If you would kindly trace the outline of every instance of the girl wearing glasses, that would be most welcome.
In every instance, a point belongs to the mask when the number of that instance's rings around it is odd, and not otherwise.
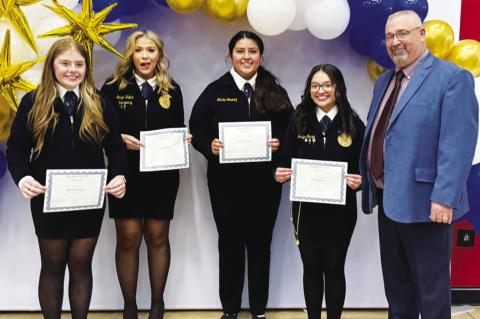
[[[164,51],[163,41],[151,30],[133,32],[126,41],[125,58],[118,63],[112,78],[101,89],[111,100],[120,119],[122,138],[127,149],[129,186],[124,199],[112,202],[110,209],[110,217],[115,219],[117,241],[115,258],[118,276],[124,300],[123,319],[138,319],[136,297],[139,263],[139,250],[143,236],[146,242],[151,292],[151,305],[149,319],[162,319],[164,314],[164,303],[163,296],[170,264],[169,225],[174,213],[174,206],[179,185],[179,170],[139,172],[140,148],[144,146],[140,141],[140,132],[173,127],[184,127],[184,114],[182,94],[179,86],[171,77],[168,71],[168,61]],[[187,136],[187,140],[191,141],[191,136]]]
[[[280,184],[288,181],[292,176],[291,162],[292,158],[348,162],[346,205],[340,205],[299,202],[292,202],[292,220],[304,268],[303,282],[306,305],[309,319],[319,319],[321,315],[323,292],[325,292],[328,319],[337,319],[341,317],[345,296],[346,287],[344,269],[345,260],[350,240],[355,226],[357,210],[355,191],[360,189],[361,183],[358,164],[364,129],[364,125],[350,105],[343,76],[338,68],[329,64],[322,64],[314,67],[308,76],[301,102],[296,109],[289,126],[281,148],[281,162],[275,173],[275,178]]]
[[[190,120],[190,129],[195,138],[192,145],[208,159],[208,184],[213,213],[218,233],[220,297],[224,314],[222,318],[235,319],[240,310],[245,268],[245,249],[248,255],[248,280],[250,307],[252,318],[264,318],[268,298],[270,251],[271,239],[281,195],[281,185],[275,183],[272,173],[273,169],[272,162],[240,163],[219,164],[219,153],[224,144],[219,139],[218,125],[220,122],[259,121],[271,121],[273,138],[267,141],[273,152],[273,162],[277,159],[277,150],[285,133],[292,108],[287,93],[279,84],[274,75],[261,66],[264,49],[263,41],[256,34],[246,31],[240,31],[231,38],[228,47],[232,68],[218,79],[207,86],[195,103]]]

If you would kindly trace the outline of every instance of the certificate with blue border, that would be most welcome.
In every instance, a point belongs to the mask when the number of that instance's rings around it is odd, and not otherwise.
[[[140,140],[144,146],[140,148],[140,171],[144,172],[153,171],[161,171],[166,170],[183,169],[189,167],[189,152],[188,143],[186,139],[188,132],[187,128],[171,128],[140,132]]]
[[[107,178],[107,169],[69,169],[65,170],[46,170],[46,184],[47,190],[45,194],[44,205],[43,209],[44,213],[62,212],[93,209],[98,209],[103,207],[105,195],[105,189]]]
[[[291,180],[290,191],[290,201],[296,201],[344,205],[346,202],[346,176],[348,168],[348,163],[343,162],[311,160],[292,158],[292,167],[293,171]]]
[[[254,162],[271,161],[272,155],[271,148],[268,144],[268,140],[272,137],[270,121],[258,121],[254,122],[223,122],[219,123],[219,139],[225,144],[220,150],[219,159],[220,163],[231,163]]]

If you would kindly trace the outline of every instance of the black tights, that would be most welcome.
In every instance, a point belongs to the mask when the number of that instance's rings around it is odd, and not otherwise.
[[[41,268],[38,291],[40,304],[44,319],[60,319],[62,307],[64,279],[66,267],[68,264],[69,274],[69,297],[72,319],[83,319],[87,318],[88,311],[91,298],[92,288],[92,260],[95,247],[98,239],[97,238],[73,239],[38,239],[39,243],[41,258]]]
[[[328,319],[340,319],[342,313],[345,297],[346,284],[345,279],[344,268],[347,248],[334,248],[304,247],[300,246],[300,252],[303,263],[304,271],[303,279],[304,293],[308,315],[308,319],[320,319],[322,307],[323,293],[325,286],[325,296]]]
[[[123,319],[138,319],[136,298],[139,264],[139,251],[143,233],[145,239],[147,250],[151,291],[151,307],[149,315],[149,319],[159,319],[163,318],[164,310],[163,294],[164,292],[170,264],[170,245],[168,237],[170,220],[165,220],[145,219],[145,222],[141,219],[115,219],[117,237],[116,254],[116,262],[117,272],[124,300],[124,306]]]

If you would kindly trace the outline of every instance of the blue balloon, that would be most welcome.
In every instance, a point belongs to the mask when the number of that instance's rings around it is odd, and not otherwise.
[[[371,55],[374,60],[380,65],[385,68],[394,68],[394,64],[391,60],[387,53],[386,44],[386,42],[384,32],[376,34],[372,40],[371,49]]]
[[[110,5],[114,3],[117,3],[117,5],[110,13],[106,18],[104,21],[107,22],[111,22],[120,18],[124,13],[127,6],[127,1],[129,0],[92,0],[93,8],[93,12],[98,12],[102,10]]]
[[[393,13],[396,7],[395,0],[358,0],[356,1],[351,1],[350,3],[352,26],[355,27],[360,28],[373,34],[384,31],[386,21],[389,15]]]
[[[147,1],[148,0],[122,0],[126,2],[126,7],[124,11],[124,15],[133,15],[141,11],[146,7]]]
[[[169,7],[166,1],[167,0],[156,0],[156,2],[163,6],[168,8]]]
[[[7,167],[7,162],[5,156],[1,150],[0,152],[0,180],[3,177],[6,171]]]
[[[474,228],[476,233],[480,236],[480,196],[479,198],[480,190],[480,163],[472,166],[467,182],[467,192],[470,209],[469,212],[460,220],[467,219],[471,223]]]
[[[396,0],[396,11],[407,10],[412,10],[416,12],[420,17],[422,21],[424,20],[428,13],[428,4],[427,0]]]
[[[373,33],[369,30],[365,30],[364,28],[354,26],[349,29],[349,41],[350,45],[354,51],[361,55],[371,56],[371,49],[373,37]]]

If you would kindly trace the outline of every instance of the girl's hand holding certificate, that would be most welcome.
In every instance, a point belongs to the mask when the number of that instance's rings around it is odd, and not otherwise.
[[[356,190],[360,188],[361,186],[361,175],[353,174],[346,174],[347,185],[353,190]]]
[[[41,184],[32,177],[28,175],[23,182],[22,180],[19,186],[19,187],[23,196],[26,198],[30,199],[46,192],[47,188],[43,185]]]
[[[127,150],[140,150],[141,147],[144,147],[143,143],[141,143],[141,141],[134,137],[130,135],[126,134],[121,134],[122,139],[125,145]]]
[[[280,145],[280,143],[279,139],[275,138],[272,138],[268,140],[268,144],[270,147],[272,151],[273,152],[277,151],[279,149]]]
[[[221,149],[224,145],[222,141],[217,138],[216,138],[212,141],[211,146],[212,153],[216,156],[218,156],[220,152],[220,147]]]
[[[125,195],[126,189],[126,180],[124,176],[122,175],[117,175],[107,184],[105,188],[105,192],[117,198],[121,198]]]
[[[293,171],[291,168],[287,168],[279,167],[276,169],[275,176],[275,180],[280,183],[283,183],[287,181],[291,178]]]

